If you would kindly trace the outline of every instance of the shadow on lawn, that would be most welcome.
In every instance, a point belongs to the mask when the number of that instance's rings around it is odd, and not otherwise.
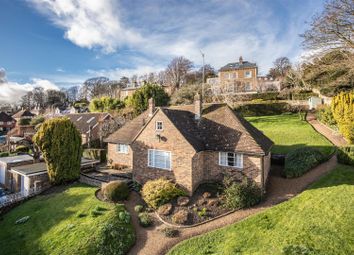
[[[25,202],[4,215],[2,221],[0,221],[0,245],[2,254],[46,254],[50,253],[50,248],[54,246],[53,240],[46,240],[45,243],[40,238],[46,233],[50,232],[53,227],[57,226],[60,222],[77,213],[77,210],[70,210],[89,196],[89,194],[70,194],[66,192],[69,187],[77,187],[82,188],[80,185],[68,186],[67,189],[59,193],[47,195],[40,195],[30,200]],[[30,216],[30,219],[25,223],[16,225],[15,221],[25,216]],[[48,248],[45,251],[43,248],[44,246]],[[67,226],[69,232],[70,226]],[[61,232],[60,234],[66,234]]]

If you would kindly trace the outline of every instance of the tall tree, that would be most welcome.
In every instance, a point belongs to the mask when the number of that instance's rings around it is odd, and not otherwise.
[[[172,60],[167,67],[166,71],[166,78],[168,83],[173,86],[173,87],[178,89],[181,85],[185,83],[185,79],[188,72],[192,69],[193,65],[191,61],[187,59],[182,56],[172,59]]]
[[[334,0],[327,3],[322,13],[314,17],[309,28],[302,36],[304,39],[304,45],[308,48],[314,50],[331,50],[335,49],[340,50],[350,50],[354,49],[354,4],[353,0]]]
[[[53,90],[47,90],[46,93],[46,105],[49,106],[59,107],[63,105],[65,105],[64,104],[66,100],[66,96],[64,92],[63,91]]]
[[[81,138],[80,134],[72,122],[67,118],[53,118],[45,121],[41,126],[33,138],[33,141],[42,153],[47,166],[49,178],[52,184],[61,184],[78,178],[80,174],[80,168],[82,151]]]
[[[45,103],[45,93],[43,88],[41,87],[35,87],[32,92],[33,94],[33,101],[35,105],[36,106],[41,108],[44,107]]]
[[[274,67],[270,69],[268,76],[269,76],[275,79],[278,78],[284,78],[289,70],[292,68],[290,60],[286,57],[279,57],[273,62],[274,66]]]

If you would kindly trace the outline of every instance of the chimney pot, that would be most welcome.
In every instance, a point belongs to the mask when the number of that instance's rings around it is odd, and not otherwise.
[[[198,120],[201,118],[202,112],[202,98],[200,94],[198,93],[197,93],[194,98],[195,112],[195,119]]]
[[[239,64],[242,65],[243,63],[243,59],[241,55],[239,58]]]
[[[148,105],[149,117],[152,117],[155,111],[155,102],[153,98],[150,98],[148,102]]]

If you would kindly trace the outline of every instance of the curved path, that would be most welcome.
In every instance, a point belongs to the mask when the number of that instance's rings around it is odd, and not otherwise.
[[[276,174],[276,168],[272,169],[272,174],[269,178],[266,197],[262,203],[255,207],[237,211],[226,216],[196,227],[191,228],[181,229],[179,237],[175,238],[167,238],[158,230],[165,226],[158,221],[153,227],[143,229],[139,226],[136,213],[134,211],[134,207],[139,196],[135,193],[132,193],[132,196],[126,204],[127,208],[131,213],[133,217],[133,224],[136,230],[137,236],[136,244],[128,254],[134,255],[138,254],[145,255],[160,255],[164,254],[176,244],[184,240],[236,222],[256,213],[260,212],[274,205],[287,200],[293,197],[304,190],[309,185],[315,181],[321,176],[333,169],[337,164],[337,159],[334,154],[330,160],[318,166],[301,177],[294,179],[285,179]]]
[[[323,124],[317,120],[315,114],[310,112],[309,112],[306,117],[307,122],[318,132],[324,136],[334,144],[334,145],[339,146],[343,146],[347,145],[347,143],[345,139],[344,139],[342,135]]]

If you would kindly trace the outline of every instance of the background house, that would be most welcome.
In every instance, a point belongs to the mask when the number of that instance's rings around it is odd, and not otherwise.
[[[0,134],[3,133],[5,133],[15,127],[16,123],[15,119],[13,118],[9,115],[4,112],[0,112]]]

